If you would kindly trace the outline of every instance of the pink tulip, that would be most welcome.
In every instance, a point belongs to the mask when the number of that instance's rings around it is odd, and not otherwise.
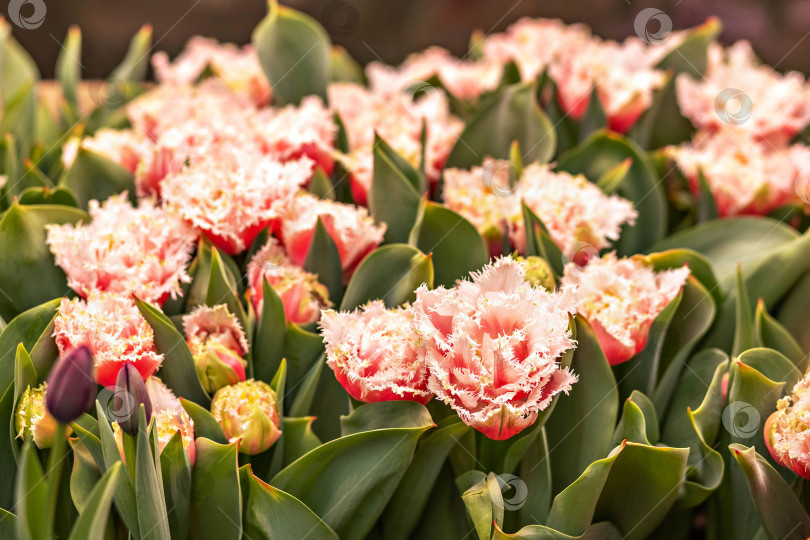
[[[810,417],[810,373],[806,373],[803,379],[797,382],[793,389],[792,394],[781,399],[777,403],[777,410],[769,416],[764,426],[764,436],[767,448],[774,459],[783,466],[790,469],[803,478],[810,479]]]

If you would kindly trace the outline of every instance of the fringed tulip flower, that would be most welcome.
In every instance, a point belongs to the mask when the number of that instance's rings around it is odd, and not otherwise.
[[[250,289],[250,296],[255,312],[261,315],[263,307],[263,285],[266,280],[279,296],[283,304],[286,318],[289,323],[305,324],[317,321],[321,315],[321,310],[331,306],[326,287],[318,282],[317,276],[292,263],[287,257],[283,249],[272,236],[265,245],[254,256],[248,266],[247,272]]]
[[[320,324],[327,352],[327,364],[333,370],[338,381],[351,396],[362,402],[374,402],[396,400],[408,400],[426,403],[432,398],[432,394],[427,388],[427,370],[419,353],[420,338],[412,328],[413,315],[410,307],[387,309],[382,301],[375,300],[351,312],[324,311]]]
[[[795,186],[804,159],[793,160],[789,148],[774,148],[771,143],[758,141],[745,131],[728,129],[712,133],[706,132],[698,133],[693,142],[667,149],[668,154],[687,178],[693,192],[700,197],[699,170],[704,175],[720,216],[747,214],[763,215],[797,198]],[[794,156],[798,156],[801,151],[797,145]]]
[[[64,424],[69,424],[89,410],[96,399],[97,393],[97,387],[96,382],[93,378],[94,360],[92,352],[89,347],[80,344],[70,349],[63,349],[64,341],[61,346],[57,335],[57,343],[60,353],[60,357],[52,367],[47,379],[47,391],[45,395],[46,410],[58,421]]]
[[[67,142],[62,151],[62,164],[67,168],[72,166],[80,147],[93,153],[101,155],[123,167],[134,175],[143,156],[150,152],[152,144],[146,137],[131,130],[117,130],[106,128],[98,129],[91,137],[85,137],[80,140],[75,138]]]
[[[174,85],[182,84],[187,85],[193,84],[208,75],[218,78],[233,92],[249,97],[257,106],[267,105],[271,97],[271,88],[261,67],[254,49],[251,45],[240,47],[230,43],[219,43],[213,39],[198,36],[190,38],[185,50],[171,62],[165,52],[158,52],[151,58],[156,77],[159,82]]]
[[[33,440],[34,444],[40,449],[50,448],[53,444],[57,428],[57,422],[47,409],[45,397],[47,390],[47,382],[35,388],[27,387],[20,398],[15,417],[15,426],[18,438],[25,440]],[[70,434],[71,430],[69,426],[66,433]]]
[[[273,445],[281,434],[275,391],[266,383],[251,379],[234,385],[222,387],[214,396],[211,405],[211,412],[221,426],[226,437],[231,442],[240,441],[239,450],[243,454],[253,455],[261,453]]]
[[[183,316],[183,326],[188,344],[193,356],[198,375],[206,390],[213,393],[223,386],[246,380],[244,355],[248,353],[248,343],[241,325],[237,318],[229,312],[226,305],[221,304],[213,307],[201,305],[194,309],[190,314]]]
[[[181,294],[181,284],[191,281],[186,270],[198,235],[175,214],[144,200],[136,209],[129,204],[125,194],[110,197],[102,205],[93,199],[88,205],[92,221],[87,224],[47,225],[47,242],[56,262],[66,273],[69,286],[84,297],[96,291],[136,296],[145,301],[161,304],[170,297],[174,298]]]
[[[269,157],[246,152],[229,151],[200,161],[176,174],[171,175],[163,180],[161,192],[166,204],[208,237],[219,248],[232,255],[246,250],[255,237],[277,217],[283,208],[289,205],[293,196],[312,174],[312,161],[305,159],[281,163]]]
[[[297,196],[283,214],[281,224],[281,238],[290,259],[296,265],[303,266],[319,219],[336,245],[341,261],[344,275],[348,277],[364,257],[376,248],[383,239],[386,228],[384,223],[376,224],[366,209],[349,204],[338,203],[302,193]]]
[[[156,372],[164,357],[155,351],[153,331],[130,298],[120,295],[92,293],[86,301],[79,299],[63,299],[54,322],[54,336],[60,354],[65,354],[76,347],[85,346],[94,359],[95,380],[100,384],[111,388],[115,385],[117,374],[124,363],[131,363],[145,379]]]
[[[631,359],[645,347],[653,321],[681,290],[690,274],[688,266],[657,272],[638,257],[618,259],[612,251],[600,258],[592,258],[583,267],[574,262],[566,264],[561,282],[562,286],[575,288],[577,314],[587,320],[593,329],[609,363],[615,365]]]
[[[508,439],[531,425],[539,412],[547,408],[556,394],[569,390],[578,377],[560,365],[562,354],[576,345],[569,330],[569,315],[574,309],[572,291],[566,287],[557,293],[533,287],[526,281],[523,265],[511,258],[501,258],[450,290],[440,287],[431,291],[423,284],[417,291],[413,308],[416,330],[424,342],[423,352],[429,373],[428,389],[457,412],[462,421],[492,439]]]
[[[772,68],[760,63],[748,42],[740,41],[727,48],[714,44],[709,45],[709,60],[705,75],[699,81],[685,74],[679,75],[676,85],[678,103],[682,112],[700,130],[733,129],[745,131],[755,138],[766,139],[775,144],[783,144],[810,123],[810,90],[803,75],[797,72],[779,73]]]
[[[777,402],[777,410],[769,416],[764,426],[764,436],[767,448],[775,461],[794,472],[803,478],[810,480],[810,373],[806,373],[802,379],[796,383],[790,396],[786,396]]]

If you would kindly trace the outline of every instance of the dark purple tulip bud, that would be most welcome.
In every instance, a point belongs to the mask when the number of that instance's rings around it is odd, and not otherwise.
[[[142,377],[137,369],[130,363],[126,363],[119,371],[117,376],[115,392],[113,398],[113,415],[123,431],[131,435],[136,435],[139,427],[139,414],[140,406],[144,405],[147,424],[151,418],[152,412],[152,404]]]
[[[65,424],[72,422],[88,411],[96,399],[97,387],[93,372],[94,364],[90,350],[85,346],[81,346],[74,349],[57,361],[51,370],[47,381],[46,406],[51,415],[57,420]]]

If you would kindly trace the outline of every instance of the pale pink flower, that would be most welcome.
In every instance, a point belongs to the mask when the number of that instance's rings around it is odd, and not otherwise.
[[[173,298],[182,293],[180,285],[191,280],[186,271],[197,236],[176,214],[154,205],[149,201],[142,201],[138,207],[131,207],[125,193],[108,198],[102,205],[93,199],[89,204],[89,212],[93,220],[87,224],[47,225],[47,242],[58,266],[66,272],[69,286],[85,298],[93,291],[107,291],[125,295],[134,295],[145,301],[162,304],[169,296]]]
[[[212,307],[200,304],[189,314],[183,316],[183,328],[189,348],[193,356],[198,375],[206,391],[214,392],[227,384],[233,384],[246,379],[244,355],[248,353],[248,342],[239,320],[229,312],[226,305],[222,304]]]
[[[120,165],[132,173],[136,171],[143,156],[150,152],[152,145],[150,141],[144,136],[131,130],[117,130],[106,128],[98,129],[91,137],[85,137],[81,139],[73,138],[66,143],[62,153],[62,161],[65,168],[70,168],[75,160],[79,147],[102,156]]]
[[[275,443],[281,434],[281,425],[278,412],[276,392],[267,383],[251,379],[231,386],[226,386],[217,391],[212,400],[211,413],[221,426],[226,438],[232,443],[239,441],[239,452],[250,455],[262,453]]]
[[[151,58],[156,78],[161,83],[190,85],[198,82],[201,77],[208,74],[221,80],[234,92],[248,97],[259,106],[265,105],[271,99],[271,88],[261,67],[254,49],[251,45],[239,46],[229,43],[220,43],[213,39],[197,36],[189,40],[184,51],[171,62],[165,52],[158,52]]]
[[[32,440],[39,449],[49,448],[53,446],[58,423],[47,409],[45,397],[47,390],[47,381],[36,387],[28,386],[20,396],[15,415],[15,422],[16,438],[27,440]],[[67,426],[67,435],[71,434],[72,429]]]
[[[378,62],[372,62],[365,69],[372,91],[379,93],[399,93],[407,90],[409,86],[425,82],[435,76],[452,95],[462,100],[474,100],[480,97],[484,92],[494,90],[499,84],[502,74],[502,64],[492,59],[484,59],[477,61],[464,60],[455,58],[445,49],[433,46],[420,53],[411,54],[399,67],[393,68]]]
[[[432,87],[424,86],[414,93],[403,92],[396,97],[387,94],[372,92],[359,85],[350,83],[334,83],[328,89],[330,106],[338,113],[346,129],[351,152],[342,160],[351,173],[352,193],[355,203],[366,205],[373,176],[373,152],[375,132],[393,149],[418,170],[421,164],[422,152],[421,138],[423,121],[426,125],[425,170],[428,181],[435,185],[438,180],[445,162],[463,129],[463,121],[450,113],[448,100],[444,93]]]
[[[580,120],[587,109],[592,91],[596,87],[597,96],[607,117],[609,129],[622,133],[626,132],[652,103],[653,92],[662,86],[665,80],[665,73],[654,68],[658,60],[649,53],[649,46],[637,38],[630,38],[621,44],[611,41],[602,41],[595,38],[576,49],[572,49],[558,61],[550,65],[549,74],[558,85],[558,97],[563,109],[575,119]]]
[[[317,96],[310,96],[303,99],[299,106],[289,105],[281,109],[267,108],[258,112],[252,120],[252,128],[256,133],[259,144],[264,151],[283,161],[293,160],[305,157],[312,159],[328,176],[332,172],[334,165],[334,145],[337,128],[331,111],[323,105],[322,101]]]
[[[698,129],[711,130],[730,126],[747,132],[756,138],[767,139],[776,144],[784,143],[810,123],[810,90],[803,75],[798,72],[779,73],[772,68],[760,63],[748,42],[739,41],[727,49],[715,44],[710,45],[708,67],[704,78],[696,80],[685,74],[680,75],[676,82],[677,97],[681,111]]]
[[[387,310],[381,300],[375,300],[351,312],[324,311],[320,323],[321,331],[326,347],[327,363],[344,389],[354,398],[367,403],[394,400],[407,400],[427,403],[433,395],[427,388],[427,370],[419,353],[420,338],[412,328],[413,315],[409,306]]]
[[[131,298],[121,295],[95,292],[90,294],[86,301],[79,299],[63,299],[54,322],[54,336],[60,355],[85,344],[93,355],[95,365],[95,378],[98,383],[108,387],[114,387],[119,369],[126,363],[131,363],[145,380],[157,370],[163,360],[163,356],[155,351],[153,330],[141,315]]]
[[[292,263],[282,248],[272,236],[268,241],[253,257],[248,266],[247,272],[251,299],[256,313],[261,315],[263,307],[263,286],[265,279],[279,296],[283,304],[287,321],[298,324],[305,324],[317,321],[321,315],[321,310],[331,306],[326,287],[317,281],[317,275],[308,272]]]
[[[207,235],[216,246],[229,254],[239,253],[247,249],[257,234],[275,219],[302,185],[309,180],[312,173],[312,162],[307,158],[281,163],[272,158],[247,151],[241,152],[235,148],[219,154],[215,153],[164,179],[161,188],[163,199],[169,207],[174,209],[185,219]]]
[[[711,191],[720,216],[744,214],[765,214],[797,198],[794,184],[799,173],[797,166],[802,160],[793,161],[788,148],[774,148],[770,142],[758,140],[745,130],[724,129],[714,132],[702,132],[697,134],[693,141],[667,150],[668,155],[675,161],[679,169],[687,178],[694,193],[699,196],[698,170],[702,172]],[[799,156],[801,150],[796,150],[794,155]]]
[[[786,396],[777,402],[777,410],[769,416],[764,426],[764,436],[767,447],[773,459],[783,466],[790,469],[803,478],[810,479],[810,373],[806,373],[803,378],[796,383],[790,396]]]
[[[612,242],[618,240],[622,226],[634,224],[638,214],[631,202],[616,195],[608,195],[582,175],[571,175],[565,172],[553,172],[548,165],[533,164],[526,167],[520,180],[515,189],[514,198],[522,201],[542,220],[554,242],[568,258],[573,258],[583,243],[602,249],[610,246]],[[525,224],[522,218],[511,220],[510,238],[520,253],[525,253],[526,245]]]
[[[282,216],[281,227],[281,238],[290,259],[296,265],[303,266],[319,217],[327,232],[335,243],[340,256],[343,270],[346,276],[350,275],[362,259],[377,247],[383,239],[386,228],[384,223],[376,224],[365,208],[318,198],[309,194],[301,193],[293,201]]]
[[[610,364],[615,365],[631,359],[645,347],[652,322],[681,290],[690,274],[688,266],[657,272],[640,258],[626,258],[618,259],[613,251],[600,258],[591,258],[584,267],[574,262],[566,264],[560,286],[575,288],[577,314],[585,318],[593,329]]]
[[[561,367],[559,361],[565,351],[575,346],[569,328],[569,315],[574,309],[572,291],[566,287],[556,294],[526,283],[523,265],[509,258],[501,258],[450,290],[441,287],[430,291],[424,284],[417,290],[413,310],[417,332],[424,341],[422,352],[429,372],[428,389],[457,412],[461,420],[493,439],[507,439],[533,424],[539,411],[546,409],[555,395],[568,391],[577,378],[569,369]]]

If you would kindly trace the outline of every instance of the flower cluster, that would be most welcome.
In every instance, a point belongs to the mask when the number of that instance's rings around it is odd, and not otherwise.
[[[808,414],[810,410],[810,373],[806,373],[793,387],[791,395],[784,397],[777,402],[777,410],[769,416],[764,427],[764,435],[767,448],[775,461],[794,472],[803,478],[810,479],[810,422],[808,422]]]
[[[616,195],[607,195],[583,176],[553,171],[546,165],[533,164],[526,167],[521,178],[511,186],[509,178],[510,168],[509,163],[486,160],[483,166],[466,171],[455,169],[445,171],[444,199],[447,206],[467,218],[487,240],[493,255],[501,253],[507,234],[514,248],[524,254],[526,249],[526,231],[520,203],[526,204],[543,222],[552,239],[569,259],[584,242],[598,249],[609,247],[618,238],[622,225],[634,223],[637,213],[630,202]]]

